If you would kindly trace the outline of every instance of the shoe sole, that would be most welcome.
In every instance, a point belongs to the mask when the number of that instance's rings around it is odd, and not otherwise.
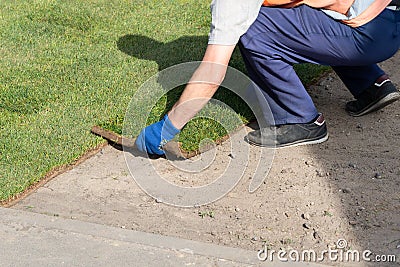
[[[351,116],[355,117],[359,117],[367,114],[371,112],[376,111],[394,102],[399,99],[400,99],[400,93],[398,92],[394,92],[387,95],[378,101],[368,106],[363,110],[357,113],[349,111],[348,112]]]
[[[328,140],[329,136],[328,132],[325,136],[316,138],[314,139],[300,140],[290,143],[285,144],[277,145],[273,147],[266,145],[259,144],[251,141],[246,138],[249,144],[261,147],[269,148],[273,149],[274,148],[281,148],[294,147],[304,145],[308,145],[319,144],[324,142]]]

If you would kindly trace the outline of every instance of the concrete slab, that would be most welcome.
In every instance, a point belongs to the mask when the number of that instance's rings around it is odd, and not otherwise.
[[[272,263],[259,261],[256,252],[170,237],[118,228],[97,224],[11,209],[0,208],[0,262],[1,266],[189,266],[193,265],[200,266],[237,266],[272,265]],[[316,264],[305,263],[290,263],[290,266],[320,266]],[[273,266],[288,266],[288,264],[274,261]]]

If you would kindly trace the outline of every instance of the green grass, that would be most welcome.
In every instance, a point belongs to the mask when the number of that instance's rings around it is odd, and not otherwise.
[[[9,199],[39,180],[55,167],[71,163],[91,148],[101,143],[102,139],[90,133],[91,126],[98,124],[120,133],[126,108],[135,91],[149,78],[161,70],[178,63],[200,60],[206,46],[210,20],[208,0],[157,0],[146,1],[132,0],[90,0],[84,1],[38,0],[22,1],[1,0],[0,6],[0,201]],[[223,130],[212,131],[214,122],[192,121],[181,134],[181,138],[187,140],[186,148],[193,149],[205,133],[210,133],[214,139],[224,134]],[[177,91],[161,99],[148,123],[157,120],[176,99],[180,95]],[[301,75],[306,83],[321,72],[321,68],[310,68],[306,66]],[[231,63],[233,67],[244,70],[240,56],[236,53]],[[235,99],[233,105],[235,110],[244,110],[240,99]],[[222,99],[228,97],[229,92],[220,91],[216,97]],[[252,116],[245,110],[241,116],[244,122]],[[194,129],[201,124],[204,130]]]

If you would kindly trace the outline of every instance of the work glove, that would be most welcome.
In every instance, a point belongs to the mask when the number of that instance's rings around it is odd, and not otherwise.
[[[141,131],[135,142],[137,149],[142,152],[146,152],[150,154],[164,155],[165,153],[162,147],[171,140],[181,131],[175,127],[171,122],[168,117],[168,115],[165,115],[162,120],[146,127]]]

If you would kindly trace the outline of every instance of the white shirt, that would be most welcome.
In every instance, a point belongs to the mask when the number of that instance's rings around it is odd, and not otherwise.
[[[211,4],[211,11],[212,19],[208,44],[229,45],[235,45],[238,41],[241,35],[245,33],[253,22],[255,21],[257,17],[263,2],[263,0],[213,0]]]

